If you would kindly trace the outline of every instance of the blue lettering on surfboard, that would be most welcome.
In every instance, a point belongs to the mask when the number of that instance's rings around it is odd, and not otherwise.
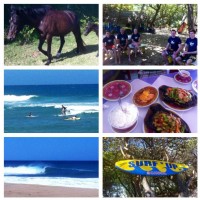
[[[156,167],[158,165],[157,161],[147,161],[149,160],[142,161],[136,160],[138,161],[130,161],[129,163],[129,167],[142,166],[149,166],[153,167],[151,166]],[[173,168],[176,169],[177,167],[177,165],[176,164],[166,163],[165,163],[167,168],[171,168],[169,169]],[[164,164],[163,162],[159,162],[159,164]]]
[[[134,161],[130,161],[129,163],[129,167],[135,167],[135,165]]]

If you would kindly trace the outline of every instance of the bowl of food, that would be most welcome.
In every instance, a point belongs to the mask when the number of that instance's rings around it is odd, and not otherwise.
[[[130,132],[136,127],[138,119],[138,116],[139,112],[137,107],[133,104],[128,103],[126,102],[127,103],[122,103],[120,107],[120,105],[118,105],[111,110],[109,114],[108,119],[110,125],[115,132],[120,133],[125,133]]]
[[[190,76],[190,72],[185,70],[179,70],[179,71],[174,77],[175,81],[182,84],[188,84],[192,82],[192,77]]]
[[[158,96],[158,90],[154,87],[150,86],[146,86],[148,87],[145,87],[139,90],[134,94],[133,98],[133,102],[136,106],[141,107],[146,107],[152,104],[157,100]]]
[[[122,99],[127,97],[131,92],[132,88],[130,83],[126,81],[122,80],[115,80],[110,82],[105,85],[104,84],[103,91],[103,97],[105,100],[112,101],[116,101],[120,98],[119,97]],[[121,92],[124,95],[120,95]]]

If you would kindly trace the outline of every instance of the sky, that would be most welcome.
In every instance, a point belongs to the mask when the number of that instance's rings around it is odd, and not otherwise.
[[[98,70],[5,70],[4,73],[4,85],[41,85],[60,84],[98,84]]]
[[[65,138],[57,137],[59,138],[51,137],[52,138],[44,137],[45,138],[40,137],[36,138],[36,137],[31,138],[31,137],[24,138],[22,137],[4,138],[4,160],[7,161],[11,160],[36,161],[36,160],[41,161],[53,160],[72,161],[98,161],[98,138],[88,137],[81,138],[79,137],[71,138],[73,137],[63,137]]]

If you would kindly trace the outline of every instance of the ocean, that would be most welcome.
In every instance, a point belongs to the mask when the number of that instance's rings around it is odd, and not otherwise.
[[[4,183],[27,184],[34,184],[38,185],[57,186],[68,187],[89,188],[94,188],[98,189],[99,185],[98,172],[98,161],[4,161]]]
[[[43,85],[9,86],[4,86],[4,132],[7,133],[98,133],[98,118],[99,114],[98,101],[98,84],[82,84],[80,85]],[[62,115],[61,110],[62,105],[66,106],[68,110],[65,117]],[[64,120],[72,116],[77,116],[81,120]],[[28,117],[30,112],[33,117]]]

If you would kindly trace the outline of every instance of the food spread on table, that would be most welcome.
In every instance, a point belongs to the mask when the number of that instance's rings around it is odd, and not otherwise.
[[[191,131],[188,125],[177,113],[171,110],[182,111],[187,111],[193,107],[197,106],[197,96],[193,91],[185,89],[181,87],[174,87],[165,85],[161,85],[158,89],[152,86],[146,86],[135,92],[132,98],[132,104],[141,109],[145,109],[142,107],[149,107],[144,119],[143,128],[144,133],[190,133]],[[127,132],[131,132],[135,128],[140,115],[140,110],[132,109],[131,105],[126,104],[129,106],[124,106],[124,110],[121,109],[119,105],[113,109],[109,113],[109,123],[113,130],[113,131],[121,133]],[[104,98],[110,100],[108,101],[118,100],[123,87],[124,96],[127,97],[131,93],[131,84],[125,81],[113,81],[104,86],[103,90],[103,94]],[[197,90],[197,79],[191,84],[193,89],[196,88]],[[164,106],[156,102],[159,95],[161,102]],[[165,107],[168,107],[173,110],[166,109]],[[125,85],[122,87],[123,83]]]

